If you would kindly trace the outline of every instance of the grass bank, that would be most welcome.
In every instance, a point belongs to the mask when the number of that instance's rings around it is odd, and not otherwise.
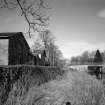
[[[105,101],[104,90],[103,84],[98,80],[84,72],[75,72],[67,71],[60,80],[53,80],[43,84],[39,86],[27,84],[27,86],[25,86],[24,87],[22,82],[19,81],[24,80],[25,80],[24,83],[27,83],[28,80],[22,79],[21,79],[14,84],[12,89],[10,93],[7,101],[5,104],[6,105],[65,105],[67,101],[68,102],[71,102],[72,105],[105,105]],[[32,78],[28,83],[32,83],[32,80],[34,81]],[[28,85],[29,86],[31,86],[27,89],[26,89]],[[27,75],[26,77],[28,78]]]

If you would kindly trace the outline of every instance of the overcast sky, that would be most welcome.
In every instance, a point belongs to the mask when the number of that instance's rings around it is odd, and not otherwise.
[[[70,58],[68,57],[74,56],[80,54],[84,51],[86,50],[90,50],[90,51],[98,49],[103,50],[105,50],[105,0],[50,0],[50,5],[52,8],[50,15],[51,14],[50,28],[52,32],[55,36],[56,38],[56,42],[59,46],[63,53],[64,57]],[[5,10],[6,11],[0,11],[0,32],[15,31],[25,31],[25,27],[24,27],[26,24],[21,17],[17,16],[16,13],[12,12],[9,12]]]

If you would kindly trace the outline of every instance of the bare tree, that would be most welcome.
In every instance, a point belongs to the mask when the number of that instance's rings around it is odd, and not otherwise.
[[[47,29],[47,30],[44,31],[39,33],[41,34],[39,35],[41,39],[44,44],[45,48],[52,43],[53,45],[54,43],[55,37],[53,35],[51,31]]]
[[[57,45],[55,43],[55,38],[50,30],[47,30],[43,32],[40,32],[39,36],[43,43],[43,47],[40,43],[40,41],[38,45],[38,41],[35,42],[33,48],[34,48],[33,51],[35,52],[37,48],[42,48],[40,47],[41,45],[43,49],[46,53],[46,59],[48,63],[49,61],[50,65],[55,66],[61,65],[60,64],[60,58],[62,58],[62,53],[59,49]]]
[[[30,33],[33,31],[38,31],[38,32],[42,30],[46,25],[47,27],[48,19],[49,21],[49,16],[47,16],[45,12],[49,9],[48,4],[48,2],[44,0],[0,0],[0,8],[4,9],[5,8],[10,9],[14,9],[18,8],[19,10],[20,13],[21,11],[21,16],[24,16],[25,19],[28,24],[29,27],[27,33],[29,33],[29,35],[31,38],[30,34],[31,35]]]
[[[99,50],[97,50],[95,55],[94,58],[94,62],[97,63],[102,63],[103,61],[102,55],[101,54]]]

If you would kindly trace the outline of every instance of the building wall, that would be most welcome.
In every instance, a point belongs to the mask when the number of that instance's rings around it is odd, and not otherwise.
[[[20,32],[16,32],[18,33],[0,33],[0,65],[12,65],[27,64],[34,64],[34,57],[30,51],[30,48],[25,39],[22,33]]]
[[[31,61],[32,59],[33,61],[33,57],[30,53],[30,49],[26,46],[25,47],[24,42],[21,41],[25,41],[20,38],[16,36],[13,37],[12,36],[9,40],[9,65],[10,65],[25,64]]]

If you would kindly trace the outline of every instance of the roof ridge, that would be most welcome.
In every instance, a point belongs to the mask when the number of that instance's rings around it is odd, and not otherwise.
[[[21,32],[2,32],[1,34],[0,32],[0,37],[10,37],[19,33],[23,33]]]

